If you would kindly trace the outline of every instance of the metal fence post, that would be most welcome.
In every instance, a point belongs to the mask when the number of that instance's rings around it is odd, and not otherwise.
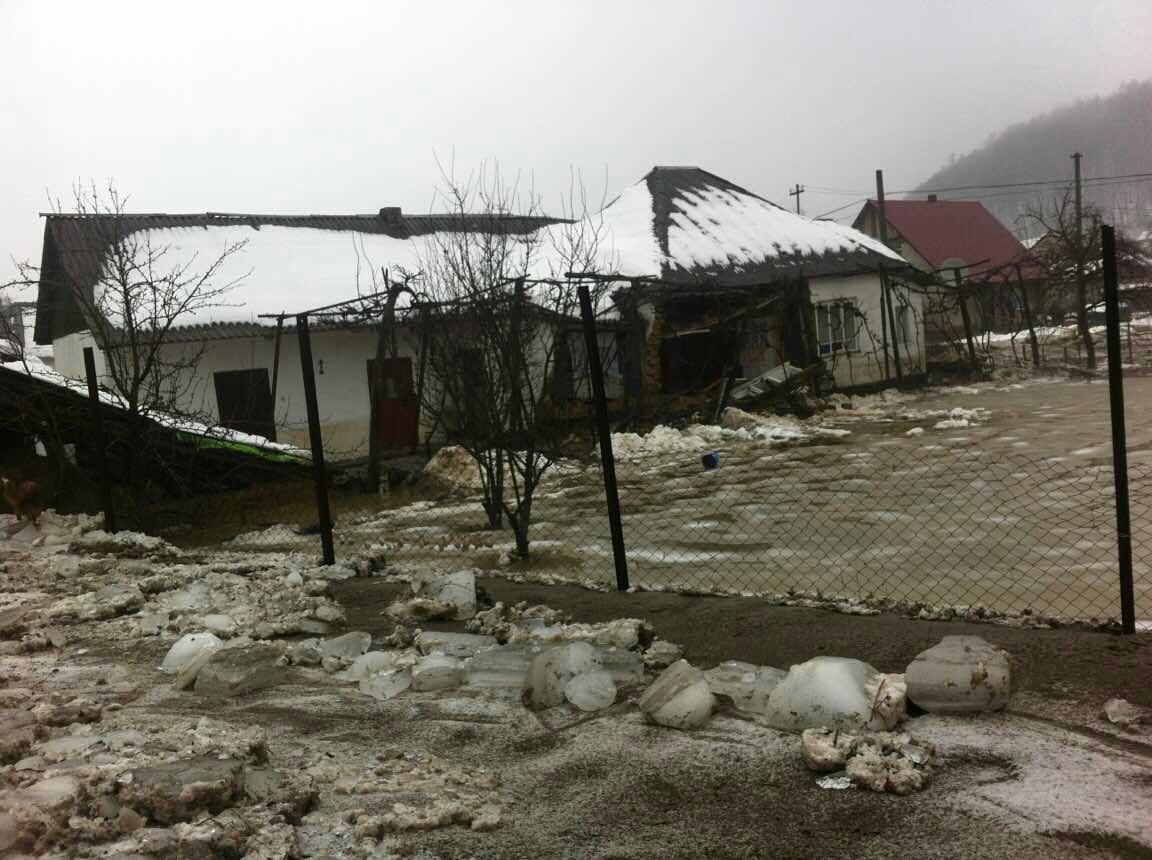
[[[117,530],[112,491],[112,482],[107,460],[106,438],[104,432],[100,405],[98,384],[93,347],[83,347],[83,353],[91,411],[93,438],[99,475],[102,506],[104,510],[104,530],[111,533]]]
[[[603,373],[595,324],[595,319],[588,286],[581,283],[578,290],[587,359],[587,364],[595,407],[597,432],[601,457],[603,478],[612,543],[617,586],[623,592],[629,588],[629,582],[620,508],[607,406],[603,381]]]
[[[1105,303],[1106,315],[1108,364],[1118,551],[1122,632],[1128,634],[1135,633],[1135,616],[1126,440],[1117,272],[1116,267],[1114,228],[1106,225],[1101,227]]]
[[[329,505],[326,470],[319,416],[308,319],[307,313],[296,317],[311,450],[313,465],[314,480],[324,565],[331,565],[335,562],[332,527]]]

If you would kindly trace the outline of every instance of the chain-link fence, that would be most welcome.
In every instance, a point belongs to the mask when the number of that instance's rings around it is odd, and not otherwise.
[[[1033,458],[974,446],[798,445],[782,448],[750,443],[720,449],[718,466],[706,470],[699,455],[685,452],[623,460],[617,466],[630,583],[641,588],[770,595],[937,609],[963,607],[977,616],[983,612],[1103,621],[1120,615],[1111,465],[1057,457]],[[479,501],[464,497],[351,518],[337,527],[337,555],[373,553],[397,572],[471,567],[613,585],[615,569],[599,466],[591,464],[561,466],[542,487],[536,505],[529,561],[515,559],[511,532],[487,530]],[[1152,466],[1131,468],[1137,612],[1152,615],[1152,583],[1147,570],[1152,537]]]

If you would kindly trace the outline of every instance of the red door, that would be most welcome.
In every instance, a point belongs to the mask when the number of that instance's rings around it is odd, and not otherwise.
[[[419,406],[414,392],[413,383],[412,360],[406,356],[383,360],[382,397],[377,411],[375,431],[377,441],[382,451],[408,450],[418,445],[418,426]],[[368,360],[368,380],[370,393],[375,360]]]

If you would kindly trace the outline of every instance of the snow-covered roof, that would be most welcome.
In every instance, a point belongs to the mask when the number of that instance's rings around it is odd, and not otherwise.
[[[212,280],[215,286],[237,283],[215,306],[189,313],[179,321],[182,328],[214,327],[216,336],[274,323],[260,315],[292,314],[377,291],[381,269],[419,271],[421,254],[444,232],[479,231],[535,237],[537,257],[525,275],[538,278],[564,275],[563,243],[547,232],[568,230],[572,222],[546,217],[468,215],[402,216],[398,210],[382,210],[378,216],[148,215],[92,216],[53,215],[47,219],[36,331],[37,343],[90,327],[68,287],[99,290],[112,233],[148,243],[153,253],[164,249],[160,267],[165,271],[184,266],[197,274],[216,262],[229,246],[244,245],[224,261]],[[589,219],[600,238],[597,268],[600,272],[689,283],[762,284],[803,275],[836,274],[875,268],[881,262],[904,264],[898,254],[858,231],[832,222],[807,219],[699,168],[655,168]]]
[[[558,220],[547,217],[499,215],[402,215],[394,210],[382,210],[379,215],[315,216],[125,214],[116,216],[51,215],[46,218],[44,251],[37,305],[36,342],[49,344],[54,338],[91,327],[74,297],[74,291],[97,290],[104,277],[108,249],[123,238],[160,255],[156,268],[163,274],[186,266],[188,275],[200,275],[231,246],[243,242],[243,247],[226,258],[211,280],[216,287],[238,282],[215,306],[181,316],[180,327],[194,329],[209,326],[234,332],[275,323],[261,314],[296,313],[377,291],[382,269],[418,269],[418,257],[426,242],[443,232],[478,231],[526,235]]]
[[[834,222],[814,220],[792,212],[726,180],[695,167],[656,167],[638,182],[629,187],[600,213],[605,225],[606,243],[618,253],[620,274],[657,277],[683,281],[709,279],[728,284],[771,280],[785,271],[803,270],[807,274],[837,273],[875,267],[882,262],[905,264],[897,253],[859,231]]]

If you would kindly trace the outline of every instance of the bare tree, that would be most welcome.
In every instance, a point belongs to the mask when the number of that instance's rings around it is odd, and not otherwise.
[[[563,219],[545,219],[532,192],[520,194],[517,183],[506,183],[498,170],[482,168],[466,180],[457,180],[451,171],[444,171],[440,197],[450,211],[444,228],[429,236],[420,254],[423,294],[415,309],[423,338],[427,378],[422,406],[449,442],[462,446],[477,460],[489,528],[500,528],[506,518],[514,534],[519,557],[528,558],[533,498],[542,478],[559,456],[569,427],[552,397],[558,354],[570,357],[568,333],[579,318],[577,293],[568,273],[593,271],[608,258],[602,251],[602,221],[587,215],[587,200],[575,176]],[[605,287],[595,287],[598,301]]]
[[[1098,235],[1099,213],[1091,204],[1083,208],[1082,223],[1077,222],[1072,190],[1068,187],[1059,198],[1028,207],[1022,219],[1041,231],[1043,237],[1034,250],[1033,257],[1046,271],[1051,289],[1063,295],[1073,294],[1078,332],[1082,341],[1088,368],[1096,368],[1095,345],[1089,329],[1088,307],[1089,303],[1087,280],[1076,275],[1090,269],[1092,262],[1100,260],[1100,248]]]
[[[1073,302],[1078,332],[1089,368],[1096,368],[1096,346],[1090,330],[1089,311],[1096,298],[1101,268],[1101,243],[1099,227],[1103,220],[1100,210],[1091,204],[1083,207],[1082,224],[1077,224],[1072,191],[1070,187],[1059,197],[1028,208],[1021,219],[1027,230],[1041,235],[1030,254],[1033,262],[1043,268],[1048,280],[1047,299],[1057,313],[1065,309],[1069,298]],[[1152,271],[1152,263],[1136,242],[1122,233],[1117,234],[1117,266],[1122,279],[1132,278],[1147,279]]]
[[[216,256],[201,260],[196,253],[183,258],[171,244],[154,241],[151,231],[139,227],[125,211],[126,201],[111,184],[103,195],[94,186],[75,191],[76,216],[86,219],[97,247],[103,250],[103,267],[92,288],[74,284],[72,294],[103,353],[106,373],[130,414],[143,415],[156,411],[179,412],[195,381],[195,370],[204,348],[170,349],[173,331],[204,312],[227,305],[226,295],[247,276],[230,276],[225,274],[226,262],[245,247],[246,241],[227,242]],[[92,253],[86,247],[76,253]]]
[[[92,285],[71,283],[70,292],[102,353],[105,375],[128,413],[130,429],[125,446],[126,479],[140,501],[145,480],[138,466],[146,434],[142,419],[156,413],[192,416],[192,394],[199,383],[196,372],[205,347],[172,343],[175,329],[195,322],[204,312],[226,306],[226,295],[248,275],[228,275],[227,261],[243,249],[245,241],[230,242],[208,260],[195,255],[182,255],[170,244],[155,240],[147,225],[125,211],[126,200],[111,184],[102,192],[94,185],[75,189],[75,212],[68,215],[81,219],[92,246],[66,250],[62,253],[100,254],[100,271]]]

